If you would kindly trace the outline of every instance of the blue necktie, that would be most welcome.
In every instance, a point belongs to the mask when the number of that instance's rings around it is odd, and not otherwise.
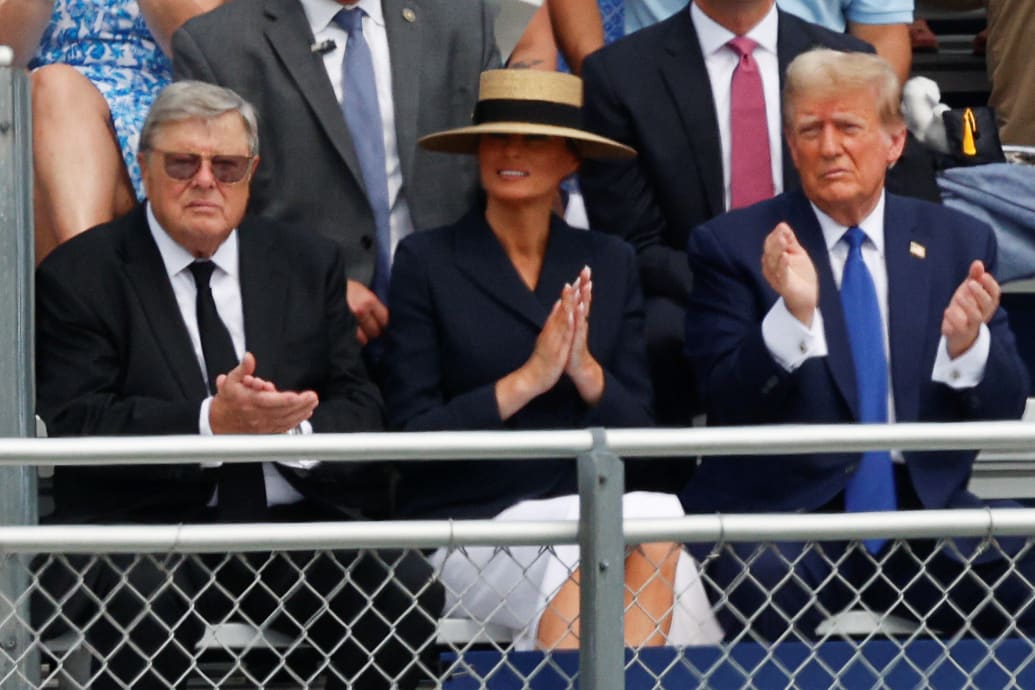
[[[388,187],[382,123],[378,102],[373,61],[362,31],[362,9],[338,11],[333,21],[349,34],[343,64],[343,113],[359,163],[368,200],[374,216],[376,232],[375,244],[376,256],[374,273],[371,287],[383,303],[387,303],[391,258]]]
[[[840,294],[855,370],[859,403],[859,423],[887,423],[887,390],[888,370],[884,347],[883,325],[877,297],[872,278],[863,260],[861,246],[866,237],[859,227],[850,227],[843,237],[849,246],[849,252],[844,268]],[[897,508],[892,461],[889,451],[863,452],[858,469],[845,488],[845,505],[848,512],[890,511]],[[865,547],[873,554],[883,546],[885,539],[864,540]]]

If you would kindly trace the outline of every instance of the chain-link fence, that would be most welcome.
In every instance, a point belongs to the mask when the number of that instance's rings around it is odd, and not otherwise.
[[[394,687],[482,688],[576,688],[579,658],[573,650],[545,649],[528,628],[541,618],[546,599],[580,575],[565,552],[577,539],[577,522],[514,523],[499,531],[490,521],[461,523],[351,523],[162,527],[25,527],[0,529],[7,564],[31,584],[12,601],[0,601],[9,614],[0,624],[6,636],[19,629],[32,643],[19,649],[0,644],[6,672],[1,687]],[[1035,593],[1026,563],[1035,529],[1035,510],[906,512],[886,515],[735,516],[626,521],[626,558],[642,553],[644,545],[691,544],[676,551],[677,567],[664,574],[670,546],[651,550],[655,571],[625,595],[625,620],[650,608],[640,598],[655,583],[676,591],[666,606],[649,617],[661,645],[627,649],[623,663],[627,688],[776,688],[1031,687],[1035,679],[1035,646],[1030,639]],[[551,567],[559,568],[554,588],[529,604],[526,588],[538,593]],[[875,556],[859,539],[900,534]],[[510,581],[491,579],[501,560],[517,566]],[[413,548],[364,548],[377,541],[413,543]],[[267,550],[238,552],[237,545],[265,541]],[[474,577],[444,575],[456,561]],[[584,625],[577,613],[564,622],[575,630]],[[26,665],[26,659],[40,657],[39,676]],[[621,620],[596,621],[621,629]]]

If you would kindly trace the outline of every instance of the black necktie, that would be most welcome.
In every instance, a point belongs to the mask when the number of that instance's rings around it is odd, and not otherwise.
[[[217,377],[228,372],[239,364],[230,334],[218,313],[210,287],[210,281],[215,265],[210,261],[195,261],[189,267],[197,288],[196,315],[210,391],[215,394]],[[227,522],[237,522],[248,521],[262,517],[266,507],[265,485],[261,463],[225,463],[219,468],[218,487],[218,501],[220,520]]]

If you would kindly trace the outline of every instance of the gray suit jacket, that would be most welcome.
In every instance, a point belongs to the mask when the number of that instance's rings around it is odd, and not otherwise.
[[[249,212],[320,232],[344,246],[347,277],[370,284],[374,262],[374,219],[363,188],[362,176],[345,121],[319,55],[309,51],[314,39],[299,0],[237,0],[187,22],[172,38],[176,79],[199,79],[232,88],[257,107],[260,118],[260,161],[253,184]],[[472,206],[478,186],[474,157],[431,153],[417,147],[417,138],[434,131],[468,125],[477,100],[479,72],[499,66],[491,13],[481,0],[382,0],[390,48],[397,139],[404,187],[415,229],[434,227],[453,222]]]

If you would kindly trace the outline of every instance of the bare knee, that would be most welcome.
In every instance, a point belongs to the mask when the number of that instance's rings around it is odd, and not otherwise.
[[[107,103],[92,82],[71,66],[63,64],[50,64],[34,70],[30,76],[32,91],[32,107],[35,118],[51,118],[63,115],[80,119],[84,112],[95,111],[106,119],[110,116]]]

